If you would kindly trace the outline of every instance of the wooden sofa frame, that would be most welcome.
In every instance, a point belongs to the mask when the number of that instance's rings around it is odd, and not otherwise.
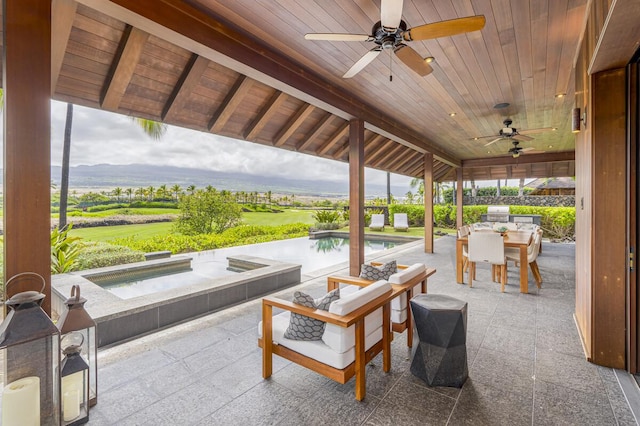
[[[355,375],[355,397],[359,401],[364,399],[366,392],[366,376],[365,367],[378,353],[383,352],[383,369],[385,373],[391,370],[391,353],[390,344],[394,336],[390,331],[390,301],[398,295],[393,288],[389,291],[346,315],[338,315],[275,298],[267,297],[262,299],[262,338],[258,340],[258,344],[263,350],[262,367],[264,379],[269,378],[272,374],[272,353],[312,370],[343,385]],[[273,342],[272,323],[273,307],[300,314],[346,328],[355,325],[355,361],[343,369],[338,369],[301,354],[286,347]],[[378,342],[365,352],[365,317],[381,307],[383,308],[382,340]]]
[[[391,284],[397,297],[406,292],[407,302],[407,319],[401,323],[392,323],[392,328],[394,332],[402,333],[405,330],[407,330],[407,346],[412,348],[413,337],[412,316],[410,311],[409,302],[413,295],[413,288],[420,283],[422,284],[421,292],[427,294],[427,279],[436,272],[436,268],[426,268],[424,272],[420,274],[403,284]],[[376,282],[357,277],[333,275],[327,277],[327,290],[331,291],[339,287],[340,283],[365,287]],[[399,270],[408,268],[411,265],[397,265]],[[374,266],[380,266],[384,263],[378,262],[369,262]]]

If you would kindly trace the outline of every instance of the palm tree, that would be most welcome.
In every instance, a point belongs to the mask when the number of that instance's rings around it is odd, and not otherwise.
[[[174,184],[171,188],[171,190],[175,197],[175,201],[178,202],[180,193],[181,193],[182,189],[180,185],[178,184]]]
[[[59,209],[59,220],[58,229],[64,229],[67,224],[67,213],[69,181],[69,169],[71,141],[71,132],[73,117],[73,104],[67,103],[66,118],[63,145],[63,153],[61,173],[61,183]]]
[[[113,190],[113,194],[116,198],[116,202],[120,203],[120,196],[121,196],[123,192],[122,188],[118,187],[117,187]]]
[[[67,111],[63,147],[63,156],[61,172],[61,182],[60,205],[59,223],[58,228],[63,229],[67,223],[67,216],[66,214],[68,199],[69,161],[71,144],[71,130],[73,115],[73,104],[67,103]],[[159,140],[167,132],[167,125],[163,123],[151,120],[138,118],[132,119],[143,128],[145,133],[155,140]],[[2,102],[3,92],[0,95],[0,102]]]
[[[144,188],[140,187],[135,192],[136,197],[143,201],[145,194],[145,192],[146,192]]]
[[[133,188],[128,188],[124,191],[127,194],[129,201],[130,204],[132,201],[132,196],[134,192]]]
[[[161,199],[163,199],[167,197],[168,193],[167,185],[165,184],[164,184],[160,186],[157,191],[157,197]]]
[[[155,193],[155,188],[152,186],[148,186],[145,191],[149,201],[153,201]]]
[[[195,193],[196,187],[196,186],[192,184],[187,187],[187,191],[192,195]]]

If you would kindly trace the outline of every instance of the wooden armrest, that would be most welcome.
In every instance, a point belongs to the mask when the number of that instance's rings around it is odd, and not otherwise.
[[[381,266],[385,263],[381,262],[379,262],[373,261],[369,263],[373,266]],[[405,269],[409,267],[409,265],[402,265],[400,264],[396,266],[398,267],[396,268],[401,269]]]
[[[334,286],[330,290],[337,288],[337,284],[341,283],[346,284],[354,285],[362,287],[365,287],[373,283],[375,281],[367,280],[362,278],[349,276],[328,276],[327,278],[328,286],[330,287]]]

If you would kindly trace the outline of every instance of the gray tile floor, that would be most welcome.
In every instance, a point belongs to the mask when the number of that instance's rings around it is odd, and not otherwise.
[[[530,274],[531,294],[519,294],[517,269],[512,266],[505,294],[499,292],[499,285],[490,281],[488,268],[479,267],[473,288],[455,283],[455,245],[453,236],[436,239],[435,254],[424,254],[421,241],[386,253],[380,259],[396,259],[401,263],[423,262],[439,271],[429,279],[428,292],[450,295],[468,302],[468,323],[467,338],[469,378],[462,389],[441,387],[429,388],[409,372],[410,358],[405,335],[396,335],[392,345],[392,371],[384,374],[379,355],[367,368],[367,396],[363,402],[355,401],[352,382],[341,385],[275,356],[272,379],[263,380],[261,376],[261,351],[257,346],[257,326],[260,316],[260,301],[256,300],[113,347],[99,351],[99,403],[90,413],[91,425],[389,425],[393,424],[502,425],[627,425],[637,424],[612,369],[595,366],[585,360],[574,322],[575,245],[545,243],[538,262],[544,281],[541,290],[537,290]],[[307,279],[296,288],[320,297],[326,285],[324,274]],[[293,288],[278,295],[289,300]]]

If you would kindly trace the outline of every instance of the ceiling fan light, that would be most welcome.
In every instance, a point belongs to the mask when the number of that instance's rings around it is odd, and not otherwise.
[[[436,59],[432,56],[429,56],[424,59],[424,61],[427,63],[431,63]]]
[[[513,158],[518,158],[520,156],[520,152],[515,152],[512,154]]]
[[[448,114],[450,115],[448,116],[452,117],[456,116],[456,113],[454,112],[452,112]]]
[[[557,93],[555,96],[555,98],[562,98],[567,94],[565,93]]]

